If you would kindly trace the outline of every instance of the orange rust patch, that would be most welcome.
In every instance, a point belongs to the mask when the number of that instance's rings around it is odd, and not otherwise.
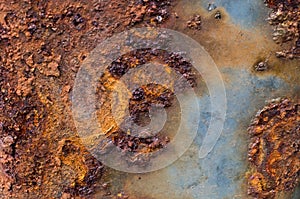
[[[279,193],[283,191],[291,191],[296,187],[299,181],[300,161],[300,155],[299,151],[300,143],[300,102],[294,103],[288,99],[284,99],[279,102],[272,103],[259,112],[249,128],[248,131],[251,137],[251,142],[249,146],[248,157],[253,172],[248,181],[248,193],[256,198],[274,198]]]

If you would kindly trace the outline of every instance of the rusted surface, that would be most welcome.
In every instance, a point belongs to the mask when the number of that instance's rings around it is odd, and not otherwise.
[[[273,198],[283,191],[288,192],[293,190],[297,185],[299,181],[300,163],[300,155],[299,151],[300,141],[300,102],[293,102],[288,99],[284,99],[280,101],[272,103],[264,108],[263,110],[259,111],[248,130],[251,137],[251,142],[249,146],[248,157],[252,167],[251,175],[248,180],[248,193],[256,198]]]
[[[0,187],[0,198],[70,198],[74,196],[81,198],[87,198],[94,191],[97,180],[101,179],[103,168],[102,164],[92,157],[82,144],[76,134],[76,130],[72,121],[70,103],[70,93],[76,73],[82,62],[99,41],[136,24],[143,25],[156,25],[168,19],[168,9],[171,1],[124,1],[75,1],[69,0],[65,1],[27,1],[0,1],[0,84],[1,88],[0,101]]]
[[[119,194],[110,196],[107,183],[102,181],[105,171],[103,165],[91,156],[81,143],[77,135],[70,112],[70,99],[74,79],[79,67],[88,54],[99,42],[112,35],[125,29],[136,25],[143,26],[157,26],[173,15],[169,13],[170,0],[132,0],[76,1],[71,0],[45,1],[8,1],[0,0],[0,121],[0,198],[90,198],[96,187],[99,192],[97,198],[129,198],[127,194],[118,189]],[[242,62],[250,66],[256,54],[265,54],[258,50],[249,56],[249,49],[259,49],[263,46],[274,47],[259,34],[254,36],[237,28],[227,24],[229,16],[222,10],[222,19],[216,22],[215,18],[206,17],[200,18],[206,23],[201,28],[200,34],[196,37],[209,51],[219,65],[238,65]],[[132,102],[132,114],[147,114],[147,105],[144,113],[141,105],[144,99],[148,102],[153,100],[166,106],[172,101],[169,90],[162,88],[161,95],[150,95],[151,88],[142,87],[133,93]],[[191,18],[185,18],[182,11],[191,12],[179,6],[179,10],[172,17],[177,19],[169,23],[168,27],[176,29],[177,25],[186,27],[186,22]],[[120,135],[115,136],[115,144],[120,140],[125,140],[124,145],[119,145],[127,150],[137,150],[136,143],[124,136],[124,132]],[[107,125],[103,125],[105,130],[109,133],[118,131],[109,125],[111,121],[107,117]],[[178,67],[179,73],[187,75],[190,68]],[[265,173],[257,173],[253,179],[265,178]],[[111,69],[112,73],[123,73],[123,68]],[[162,147],[168,139],[159,141],[158,147]],[[236,40],[243,40],[245,43],[235,43]],[[181,63],[176,57],[172,62]],[[277,5],[278,1],[273,1],[269,4]],[[142,198],[139,193],[136,198]],[[200,13],[197,9],[194,13]],[[185,16],[191,17],[191,13]],[[155,143],[155,140],[147,144]],[[102,195],[102,191],[107,195]]]
[[[268,20],[271,25],[274,26],[273,39],[276,43],[280,44],[284,44],[286,49],[282,51],[276,52],[276,56],[278,57],[291,58],[289,59],[296,58],[300,58],[300,40],[299,36],[300,30],[300,23],[299,25],[300,17],[300,0],[265,0],[268,7],[273,8],[269,16]]]
[[[162,50],[154,49],[142,49],[124,55],[117,60],[113,62],[108,68],[109,72],[113,77],[118,78],[122,77],[130,68],[134,68],[141,65],[148,63],[152,61],[156,61],[166,65],[166,67],[172,68],[177,72],[184,76],[189,82],[191,86],[195,86],[195,71],[192,71],[192,64],[187,60],[182,57],[179,52],[167,52]]]
[[[98,89],[99,102],[101,102],[101,107],[98,113],[99,122],[107,136],[114,144],[116,146],[126,152],[135,152],[134,157],[128,157],[124,155],[124,158],[128,159],[130,163],[149,164],[149,155],[153,152],[163,148],[169,143],[170,139],[165,133],[158,132],[155,136],[152,132],[140,132],[138,137],[131,134],[130,127],[126,130],[120,128],[114,119],[111,108],[113,105],[111,94],[115,88],[115,82],[123,76],[129,70],[154,61],[159,62],[166,72],[170,72],[172,68],[179,74],[183,75],[190,86],[195,88],[196,84],[196,73],[192,68],[192,64],[178,53],[170,53],[162,50],[142,49],[124,55],[113,62],[106,70],[99,82]],[[173,106],[175,101],[174,92],[175,87],[174,82],[168,82],[167,89],[165,86],[152,83],[143,85],[136,89],[130,93],[131,97],[129,100],[129,109],[130,117],[137,125],[144,126],[149,123],[150,119],[149,113],[151,105],[155,104],[167,110],[169,107]],[[184,85],[176,85],[178,90],[182,91],[185,89]],[[141,78],[146,82],[149,77],[145,76],[141,77],[140,76],[136,78]],[[122,106],[123,102],[118,102],[117,106]],[[100,150],[107,150],[102,148]]]

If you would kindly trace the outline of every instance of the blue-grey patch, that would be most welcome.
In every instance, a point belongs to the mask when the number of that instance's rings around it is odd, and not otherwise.
[[[245,182],[245,173],[247,169],[247,133],[246,129],[257,110],[261,108],[265,105],[265,101],[282,96],[296,88],[286,83],[278,77],[270,75],[262,76],[258,76],[250,72],[250,71],[230,68],[226,68],[221,72],[230,80],[225,83],[228,102],[228,110],[223,133],[212,152],[205,159],[197,159],[197,151],[191,150],[195,153],[189,156],[189,161],[185,161],[189,152],[171,166],[167,168],[168,177],[170,181],[174,182],[177,189],[176,193],[185,193],[186,198],[192,197],[196,199],[201,198],[212,198],[216,199],[231,198],[245,198],[245,191],[241,188]],[[198,135],[192,147],[197,148],[201,147],[201,138],[203,138],[210,116],[206,109],[202,109],[206,111],[201,114],[201,120],[199,126]],[[202,107],[209,107],[209,99],[207,95],[198,99]]]
[[[251,28],[255,26],[259,23],[263,23],[267,13],[268,13],[267,9],[264,5],[262,0],[255,0],[257,1],[251,0],[213,0],[215,1],[207,0],[203,0],[201,3],[203,7],[207,8],[209,4],[210,3],[214,2],[217,7],[224,7],[229,14],[231,18],[234,23],[240,25],[245,28]]]

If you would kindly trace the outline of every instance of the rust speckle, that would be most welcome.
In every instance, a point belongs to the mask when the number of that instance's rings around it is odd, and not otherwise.
[[[187,27],[191,29],[201,30],[199,29],[201,29],[202,19],[201,21],[201,16],[197,14],[198,15],[194,15],[192,19],[187,22]]]

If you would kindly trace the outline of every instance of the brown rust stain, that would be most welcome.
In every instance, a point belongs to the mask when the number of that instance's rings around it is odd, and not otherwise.
[[[218,66],[221,67],[227,66],[234,67],[248,67],[253,65],[254,60],[263,55],[268,56],[271,49],[275,49],[279,47],[269,38],[268,34],[258,29],[245,30],[237,25],[232,24],[230,17],[224,8],[218,8],[217,10],[222,13],[222,19],[215,19],[214,12],[207,12],[204,8],[195,6],[184,1],[180,1],[174,10],[180,18],[175,18],[175,16],[165,23],[164,26],[183,32],[200,43],[208,52]],[[192,30],[186,27],[186,23],[190,20],[190,17],[197,14],[201,16],[201,30]],[[185,9],[180,9],[184,6]]]
[[[275,43],[272,36],[272,27],[266,22],[250,29],[245,29],[232,23],[230,16],[223,7],[219,7],[212,12],[210,12],[190,1],[178,1],[176,5],[172,10],[169,20],[163,24],[163,27],[170,28],[186,34],[201,44],[210,55],[220,69],[224,67],[229,67],[246,69],[252,71],[254,65],[260,61],[268,59],[268,69],[265,71],[256,73],[263,76],[266,75],[275,75],[285,80],[286,82],[294,84],[296,82],[300,84],[299,72],[300,68],[298,59],[280,59],[275,56],[275,52],[282,51],[282,46]],[[187,23],[193,15],[201,15],[201,30],[192,30],[187,27]],[[220,11],[222,15],[222,19],[215,19],[214,15],[216,11]],[[226,81],[227,76],[223,76],[224,80]],[[266,18],[268,17],[268,13],[266,13]]]

